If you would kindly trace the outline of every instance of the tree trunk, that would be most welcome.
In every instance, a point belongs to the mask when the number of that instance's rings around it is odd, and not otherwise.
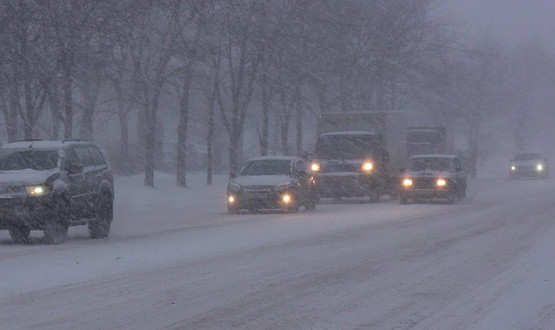
[[[193,72],[192,65],[188,64],[185,72],[182,96],[180,100],[180,117],[177,134],[178,138],[177,153],[177,186],[186,187],[186,136],[189,117],[189,104],[190,90],[193,77]]]

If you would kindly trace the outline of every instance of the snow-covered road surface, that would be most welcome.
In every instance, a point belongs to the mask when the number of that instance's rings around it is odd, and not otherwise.
[[[190,189],[174,188],[175,177],[157,174],[157,189],[142,188],[142,176],[117,178],[115,219],[110,237],[105,240],[90,240],[84,227],[71,228],[68,241],[62,245],[44,245],[40,232],[33,232],[32,244],[13,244],[6,232],[0,232],[0,329],[112,329],[287,328],[397,329],[412,328],[437,329],[555,329],[555,187],[552,180],[512,180],[498,179],[469,181],[468,201],[454,205],[432,204],[401,205],[385,198],[378,204],[352,202],[319,204],[314,212],[227,215],[224,201],[225,179],[220,177],[213,187],[204,186],[202,176],[190,177]]]

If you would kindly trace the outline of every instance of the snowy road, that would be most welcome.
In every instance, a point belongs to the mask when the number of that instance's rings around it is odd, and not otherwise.
[[[39,232],[35,233],[31,244],[13,244],[6,232],[0,232],[0,329],[117,329],[282,328],[402,329],[409,328],[442,329],[555,329],[555,186],[552,181],[498,179],[469,181],[469,200],[455,205],[427,204],[400,205],[386,198],[379,204],[351,203],[319,204],[315,212],[227,215],[224,202],[224,178],[211,187],[203,186],[200,175],[188,190],[173,187],[174,177],[161,176],[158,189],[141,188],[142,177],[118,178],[115,217],[110,237],[106,240],[90,240],[84,227],[71,228],[67,243],[58,246],[44,245]]]

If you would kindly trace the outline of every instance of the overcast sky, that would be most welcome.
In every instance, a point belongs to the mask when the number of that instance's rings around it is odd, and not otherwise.
[[[491,27],[493,34],[508,42],[508,46],[513,47],[524,39],[535,39],[545,44],[550,51],[555,52],[555,0],[437,0],[436,5],[439,10],[446,13],[464,26],[469,35]]]

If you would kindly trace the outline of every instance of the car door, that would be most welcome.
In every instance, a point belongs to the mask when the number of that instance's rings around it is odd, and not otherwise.
[[[70,212],[76,220],[83,218],[84,214],[84,208],[86,208],[87,202],[87,190],[83,172],[82,170],[76,173],[71,173],[69,170],[72,165],[78,164],[82,166],[77,156],[76,150],[74,147],[70,147],[65,150],[64,157],[64,163],[63,167],[67,172],[67,189],[69,194],[70,204]]]
[[[92,217],[94,214],[95,197],[97,192],[95,188],[96,170],[93,158],[90,153],[87,146],[76,146],[75,150],[77,157],[79,163],[83,164],[83,173],[82,171],[83,179],[83,204],[85,217]]]

